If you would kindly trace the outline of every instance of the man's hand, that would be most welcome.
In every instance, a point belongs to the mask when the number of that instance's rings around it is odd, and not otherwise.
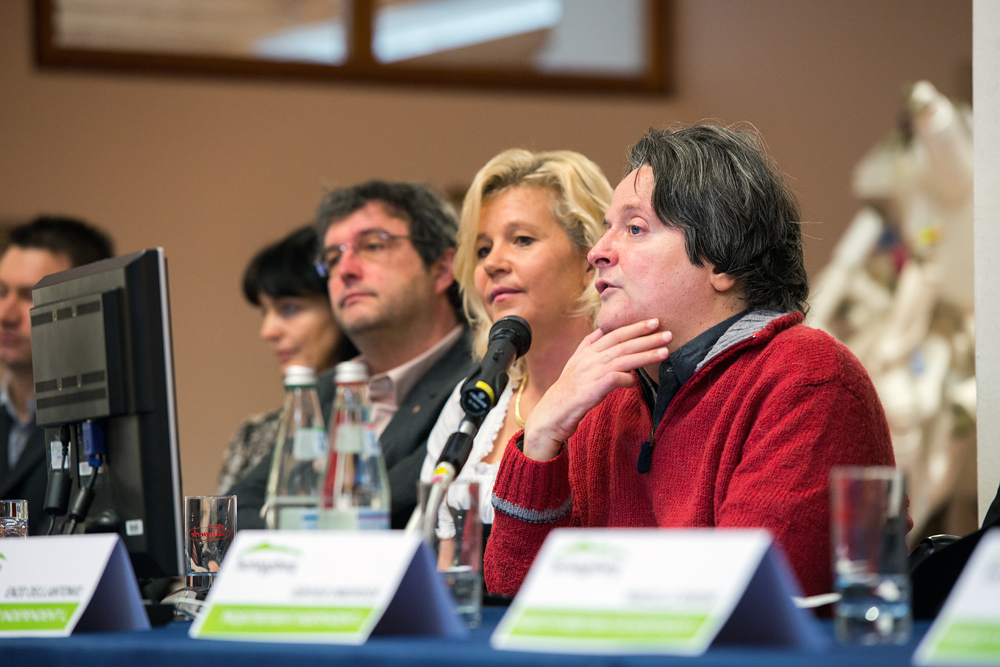
[[[659,323],[656,318],[621,327],[606,334],[598,330],[585,337],[564,368],[559,378],[546,392],[528,417],[525,427],[523,452],[529,458],[539,461],[547,461],[557,456],[563,443],[573,434],[588,411],[598,405],[613,389],[628,387],[633,384],[632,370],[662,361],[668,357],[667,345],[672,339],[672,333],[656,331]]]

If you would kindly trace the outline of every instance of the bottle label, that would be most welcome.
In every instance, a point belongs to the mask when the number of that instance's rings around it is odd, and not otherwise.
[[[318,526],[320,530],[388,530],[390,526],[388,510],[378,510],[367,508],[355,508],[346,510],[325,509],[320,512],[318,520]]]
[[[353,453],[358,454],[363,453],[365,446],[366,434],[373,434],[371,430],[360,424],[343,424],[336,427],[335,444],[335,448],[338,453],[349,454]]]
[[[358,528],[362,530],[388,530],[390,526],[388,511],[384,510],[377,510],[364,508],[358,510]]]
[[[294,437],[292,454],[294,459],[300,461],[312,460],[324,456],[326,439],[323,429],[319,428],[307,428],[303,427],[296,430]]]
[[[300,530],[316,530],[318,527],[318,509],[315,507],[311,507],[302,509],[301,518],[301,523]]]
[[[373,429],[366,428],[363,434],[362,441],[362,455],[370,457],[379,456],[381,453],[380,443]]]
[[[296,507],[281,507],[278,509],[277,528],[284,530],[313,530],[317,529],[317,524],[318,512],[316,506],[309,506],[305,507],[300,506]]]
[[[318,528],[321,530],[357,530],[358,526],[358,516],[356,512],[352,510],[323,509],[319,514],[318,521]]]

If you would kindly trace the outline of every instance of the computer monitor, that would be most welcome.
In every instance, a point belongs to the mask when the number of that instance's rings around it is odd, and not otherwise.
[[[33,289],[31,332],[36,403],[36,424],[45,428],[50,474],[63,463],[60,427],[94,420],[105,435],[105,453],[94,483],[94,501],[86,518],[74,532],[116,532],[123,538],[138,579],[183,575],[182,500],[166,261],[162,247],[88,264],[43,278]],[[80,445],[72,448],[67,466],[74,477],[73,495],[94,476]]]

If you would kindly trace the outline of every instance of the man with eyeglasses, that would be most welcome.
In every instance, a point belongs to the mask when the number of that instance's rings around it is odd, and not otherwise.
[[[392,502],[391,528],[403,528],[416,504],[416,484],[426,451],[426,439],[452,389],[470,371],[471,346],[452,269],[456,243],[457,222],[447,203],[424,185],[373,181],[328,193],[317,210],[317,234],[322,243],[316,259],[317,270],[327,279],[334,317],[343,332],[359,350],[370,371],[369,387],[373,405],[373,417],[388,469]],[[263,528],[261,512],[271,457],[266,457],[248,476],[229,491],[239,496],[239,528]],[[333,369],[318,375],[317,387],[325,419],[328,424],[334,395]]]

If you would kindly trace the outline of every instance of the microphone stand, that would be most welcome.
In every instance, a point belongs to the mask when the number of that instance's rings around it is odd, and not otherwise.
[[[448,488],[468,459],[472,448],[475,436],[483,420],[483,416],[471,417],[466,414],[456,431],[449,436],[436,467],[424,502],[420,502],[409,520],[405,529],[407,533],[422,535],[429,543],[433,544],[439,509],[446,496]]]
[[[465,381],[460,392],[460,403],[464,416],[457,429],[448,439],[438,461],[424,502],[418,504],[406,527],[406,533],[420,533],[430,544],[434,543],[438,512],[450,485],[469,458],[475,437],[485,416],[494,406],[508,383],[508,370],[515,360],[526,353],[530,346],[531,334],[530,325],[522,318],[511,315],[500,319],[491,327],[487,352],[482,361]]]

